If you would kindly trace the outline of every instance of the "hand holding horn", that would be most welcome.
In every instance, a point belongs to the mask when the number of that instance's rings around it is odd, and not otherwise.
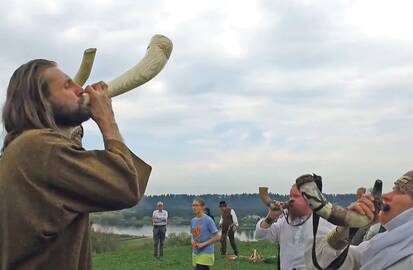
[[[289,206],[290,201],[284,202],[279,202],[271,199],[268,192],[268,187],[259,187],[259,195],[262,201],[269,209],[269,211],[266,218],[265,219],[265,223],[269,224],[267,225],[263,225],[268,227],[269,226],[277,220],[279,216],[283,213],[283,210],[288,208]]]

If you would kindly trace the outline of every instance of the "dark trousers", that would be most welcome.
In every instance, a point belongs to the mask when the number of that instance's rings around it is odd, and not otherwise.
[[[209,266],[197,264],[195,267],[195,270],[209,270],[210,269]]]
[[[229,239],[230,243],[235,255],[238,256],[239,254],[236,243],[235,238],[235,231],[231,228],[225,230],[225,228],[223,228],[220,243],[221,241],[221,253],[222,255],[226,255],[227,248],[226,250],[227,244],[227,236]]]
[[[166,233],[166,226],[154,226],[153,230],[154,250],[154,256],[157,257],[161,257],[163,256],[163,252],[164,244]]]

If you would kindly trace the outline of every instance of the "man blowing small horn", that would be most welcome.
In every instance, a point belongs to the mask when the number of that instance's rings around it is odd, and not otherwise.
[[[134,155],[123,142],[112,109],[111,101],[106,92],[106,84],[102,82],[93,84],[83,89],[57,67],[56,63],[46,60],[33,60],[18,68],[11,77],[2,116],[6,133],[0,163],[0,270],[58,269],[63,270],[75,270],[91,269],[89,229],[89,213],[101,211],[115,210],[132,207],[142,198],[149,178],[151,167]],[[81,146],[79,140],[74,140],[66,130],[71,130],[90,118],[94,119],[100,129],[104,142],[104,150],[85,151]],[[82,105],[79,96],[86,91],[90,97],[90,105]]]
[[[317,269],[311,265],[306,265],[305,256],[306,251],[311,249],[313,238],[312,228],[313,229],[312,211],[308,204],[301,194],[296,185],[292,185],[290,192],[288,207],[287,213],[282,211],[283,203],[276,201],[272,202],[268,210],[267,217],[262,219],[257,223],[255,232],[257,240],[268,240],[278,243],[279,247],[279,251],[278,262],[280,270],[292,270],[290,269],[302,270]],[[320,224],[318,237],[325,237],[335,226],[322,219]]]

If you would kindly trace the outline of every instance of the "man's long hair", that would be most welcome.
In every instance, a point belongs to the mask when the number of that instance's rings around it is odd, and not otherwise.
[[[2,114],[2,120],[6,134],[3,145],[2,153],[12,141],[26,130],[48,128],[58,129],[55,123],[51,106],[47,98],[49,94],[48,83],[43,75],[43,71],[48,68],[57,66],[55,62],[42,59],[36,59],[20,66],[13,74],[10,80],[7,90],[7,95]]]

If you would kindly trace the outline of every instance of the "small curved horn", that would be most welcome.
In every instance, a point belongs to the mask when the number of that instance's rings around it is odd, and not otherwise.
[[[271,203],[276,202],[270,198],[268,190],[268,187],[259,187],[259,195],[262,201],[266,206],[271,208],[274,210],[278,210],[280,209],[276,208],[271,207]],[[285,202],[280,202],[282,210],[288,208],[290,204],[293,201],[289,200]]]
[[[332,203],[328,202],[315,183],[313,175],[308,174],[297,178],[296,183],[297,186],[304,197],[308,201],[310,206],[314,212],[323,218],[334,224],[338,226],[357,228],[361,228],[370,225],[372,221],[366,216],[360,214],[356,212]],[[374,189],[378,189],[376,186]]]
[[[91,72],[95,57],[96,53],[96,48],[90,48],[85,50],[83,56],[81,64],[73,80],[81,86],[83,86],[89,77]]]
[[[153,78],[161,71],[168,61],[172,51],[173,45],[170,39],[160,34],[153,36],[147,48],[147,52],[140,62],[130,69],[118,77],[108,82],[108,93],[111,98],[131,90],[145,83]],[[82,94],[83,102],[87,104],[89,101],[89,97],[86,93]]]
[[[273,201],[270,197],[269,195],[268,188],[269,187],[259,187],[259,195],[262,201],[266,206],[270,207],[270,205]]]

